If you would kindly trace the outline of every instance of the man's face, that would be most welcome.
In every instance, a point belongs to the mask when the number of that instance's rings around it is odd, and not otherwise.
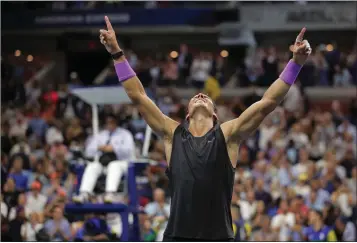
[[[318,217],[319,217],[315,211],[312,210],[309,212],[308,219],[310,225],[315,223],[318,219]]]
[[[200,93],[196,95],[190,100],[188,107],[188,113],[190,117],[198,110],[201,109],[208,113],[209,116],[213,116],[214,112],[215,113],[214,109],[214,105],[212,100],[206,95],[201,93]]]
[[[63,215],[62,210],[61,208],[57,207],[54,209],[53,216],[53,218],[57,220],[61,219]]]
[[[113,131],[115,130],[117,126],[116,121],[114,118],[110,117],[109,116],[106,120],[106,126],[108,130]]]
[[[156,189],[154,192],[154,201],[158,202],[162,202],[165,198],[165,195],[163,190],[161,189]]]

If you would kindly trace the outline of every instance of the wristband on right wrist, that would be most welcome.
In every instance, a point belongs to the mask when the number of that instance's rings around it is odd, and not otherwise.
[[[282,80],[287,84],[289,85],[293,85],[298,76],[299,73],[302,67],[302,66],[296,63],[292,60],[290,60],[279,77]]]
[[[132,68],[130,66],[127,60],[125,60],[125,61],[117,63],[113,66],[115,66],[116,73],[119,80],[119,82],[123,82],[135,76],[136,76],[136,74]]]

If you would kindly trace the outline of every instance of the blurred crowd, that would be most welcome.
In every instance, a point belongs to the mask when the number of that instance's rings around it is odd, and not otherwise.
[[[349,50],[340,50],[336,44],[321,44],[314,47],[314,52],[310,55],[299,76],[300,81],[304,87],[311,86],[327,86],[342,87],[357,86],[357,46]],[[253,84],[264,86],[270,85],[284,68],[291,57],[291,52],[285,49],[282,51],[273,46],[268,48],[258,48],[247,55],[244,66],[238,70],[238,74],[242,86],[247,86]]]
[[[291,57],[291,52],[288,50],[282,51],[277,47],[273,46],[266,48],[260,47],[249,51],[243,63],[233,65],[227,50],[223,50],[219,53],[205,52],[193,50],[183,43],[180,47],[179,52],[173,51],[166,56],[159,54],[156,58],[148,57],[139,57],[133,51],[129,51],[127,55],[129,61],[131,65],[136,71],[146,87],[151,85],[160,86],[193,87],[197,89],[205,88],[213,92],[221,87],[269,86],[282,71]],[[348,51],[342,51],[338,49],[337,45],[321,45],[317,46],[315,51],[309,58],[307,62],[304,66],[299,76],[300,83],[303,87],[316,86],[350,87],[357,85],[357,47]],[[106,79],[105,83],[110,84],[116,83],[116,74],[110,63],[111,69]]]

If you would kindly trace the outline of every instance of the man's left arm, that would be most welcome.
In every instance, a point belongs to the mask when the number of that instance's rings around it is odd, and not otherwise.
[[[232,139],[238,144],[249,136],[253,131],[257,129],[266,116],[271,112],[282,102],[290,87],[294,82],[307,58],[311,52],[311,49],[309,43],[302,39],[306,28],[303,28],[297,38],[294,46],[293,59],[288,64],[280,76],[267,90],[264,94],[261,100],[255,103],[248,108],[237,118],[222,124],[222,129],[225,135],[227,141],[231,141]]]

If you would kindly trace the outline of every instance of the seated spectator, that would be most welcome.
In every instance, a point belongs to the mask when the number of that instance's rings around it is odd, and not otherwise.
[[[269,206],[272,201],[272,197],[271,197],[270,193],[267,192],[264,187],[265,186],[263,178],[260,178],[256,180],[256,185],[255,196],[256,200],[260,201],[259,200],[263,201],[263,204],[267,206]]]
[[[48,126],[45,120],[40,117],[40,108],[36,107],[33,110],[32,118],[30,119],[29,124],[29,128],[34,134],[36,136],[42,139],[45,137],[46,129],[47,131]]]
[[[210,72],[212,66],[212,62],[209,59],[205,53],[200,53],[200,55],[194,59],[191,68],[191,77],[192,83],[195,88],[199,90],[203,90],[206,81],[209,76],[209,72]]]
[[[183,44],[180,45],[180,51],[177,60],[177,65],[178,63],[180,82],[181,82],[185,83],[188,76],[189,76],[190,70],[192,63],[192,54],[189,53],[187,45]]]
[[[33,212],[30,214],[29,221],[23,224],[21,228],[21,234],[23,241],[30,241],[32,242],[37,241],[37,237],[36,236],[39,231],[43,228],[43,224],[41,222],[40,224],[40,219],[39,215],[35,212]]]
[[[246,241],[249,239],[252,230],[251,225],[243,220],[240,214],[239,208],[235,206],[231,206],[231,210],[233,225],[233,230],[235,237],[235,241]]]
[[[339,241],[346,242],[356,242],[357,240],[357,233],[355,224],[344,217],[339,217],[336,221],[335,227],[336,229],[337,240]]]
[[[80,196],[73,199],[79,201],[83,201],[86,193],[92,193],[98,178],[103,173],[103,169],[107,168],[106,186],[105,190],[107,194],[105,200],[111,203],[113,194],[117,192],[122,175],[127,173],[128,163],[135,158],[135,145],[133,135],[128,130],[117,127],[116,117],[110,114],[106,119],[106,129],[102,131],[95,137],[91,138],[87,145],[86,152],[87,156],[96,159],[87,165],[85,169],[80,187]]]
[[[292,169],[293,174],[295,178],[299,178],[301,174],[307,173],[309,169],[309,166],[313,163],[311,162],[313,161],[309,160],[309,156],[307,150],[305,149],[300,149],[299,152],[299,158],[298,162]]]
[[[308,227],[304,229],[304,236],[305,240],[310,241],[324,241],[333,242],[337,241],[336,235],[334,230],[330,227],[325,225],[323,221],[323,217],[321,212],[314,210],[310,210],[308,220]]]
[[[154,201],[150,203],[145,206],[145,211],[149,217],[149,218],[153,223],[153,227],[158,229],[159,231],[157,234],[157,241],[162,241],[163,237],[163,234],[167,224],[170,213],[170,206],[169,204],[165,202],[165,193],[161,188],[157,188],[154,192]]]
[[[157,232],[152,226],[152,224],[150,220],[149,219],[145,219],[143,224],[143,228],[142,232],[143,236],[143,241],[148,242],[155,242],[157,237]]]
[[[253,231],[260,229],[261,220],[266,216],[266,210],[264,202],[260,200],[258,200],[257,203],[257,207],[256,212],[251,221],[251,226]]]
[[[169,57],[168,57],[166,62],[163,67],[162,83],[160,84],[163,86],[170,86],[175,85],[177,84],[178,76],[178,70],[177,63]]]
[[[75,139],[79,139],[80,137],[84,135],[83,127],[81,126],[80,121],[78,118],[74,118],[70,121],[70,125],[67,128],[65,133],[65,137],[68,142],[69,142]]]
[[[337,190],[336,191],[332,193],[331,198],[332,203],[341,210],[342,215],[346,217],[351,217],[353,212],[353,206],[357,205],[356,204],[356,201],[355,201],[351,192],[347,186],[343,183],[337,188]]]
[[[301,214],[295,214],[295,224],[291,227],[290,231],[290,235],[289,240],[296,242],[300,242],[304,241],[304,230],[305,228],[304,223],[304,219]]]
[[[15,181],[16,189],[17,190],[21,191],[25,191],[27,188],[28,182],[28,178],[26,174],[24,173],[23,168],[23,161],[22,157],[18,156],[16,156],[13,163],[13,167],[10,170],[10,172],[9,177],[13,179]]]
[[[45,208],[45,206],[47,203],[47,197],[44,195],[40,193],[42,185],[38,181],[34,181],[31,185],[31,192],[27,195],[26,206],[26,215],[28,216],[34,213],[41,214],[42,214]]]
[[[260,225],[260,229],[252,233],[252,235],[250,241],[269,242],[273,242],[278,241],[278,234],[277,236],[276,232],[272,231],[270,225],[270,220],[268,216],[266,216],[262,218]]]
[[[250,221],[256,212],[257,204],[256,200],[255,199],[255,194],[253,190],[251,190],[247,192],[246,200],[239,200],[238,202],[239,208],[240,206],[241,213],[243,220],[248,221]]]
[[[342,67],[339,65],[335,65],[334,68],[335,73],[333,77],[333,85],[336,87],[347,87],[351,85],[351,75],[346,67]]]
[[[23,224],[24,224],[26,219],[25,215],[25,211],[23,207],[22,206],[18,206],[16,209],[16,218],[10,221],[9,226],[9,235],[11,239],[12,242],[21,241],[23,241],[21,233],[21,229]]]
[[[70,225],[68,221],[63,215],[63,210],[59,207],[54,207],[52,215],[52,219],[47,220],[45,223],[44,227],[49,235],[51,241],[68,241],[70,240],[71,232]]]

